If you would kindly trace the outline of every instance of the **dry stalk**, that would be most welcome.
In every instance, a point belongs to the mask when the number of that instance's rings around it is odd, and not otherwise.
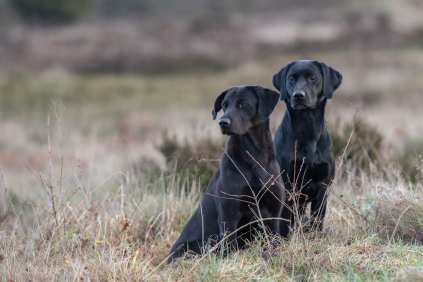
[[[204,220],[202,208],[202,204],[200,200],[200,208],[202,220],[202,252],[204,252],[205,251],[204,246]]]
[[[276,179],[273,175],[272,175],[256,160],[255,159],[248,151],[246,151],[248,155],[252,158],[254,162],[259,165],[259,167],[263,169],[263,171],[267,173],[271,178],[285,190],[285,192],[290,192],[288,191],[287,191],[282,183],[278,182],[278,178],[286,171],[284,170],[282,171]],[[289,209],[292,213],[292,211],[288,205],[287,205],[285,201],[283,201],[276,196],[272,191],[268,190],[271,194],[272,193],[275,198],[284,205],[284,207]]]
[[[1,161],[0,163],[0,171],[3,182],[4,187],[4,191],[2,201],[2,203],[0,207],[0,223],[1,223],[8,213],[7,211],[5,214],[3,213],[5,205],[5,200],[7,195],[8,187],[5,180],[1,165]]]
[[[392,235],[390,241],[392,241],[394,237],[396,231],[399,223],[402,217],[406,211],[410,208],[412,207],[410,206],[408,206],[401,214],[398,219],[396,223],[395,227],[392,233]]]
[[[79,180],[75,172],[74,176],[77,181],[79,188],[81,188],[82,193],[83,191],[86,207],[88,211],[92,211],[94,209],[94,205],[93,204],[90,196],[87,192],[85,188],[84,181],[84,173],[80,160],[78,160],[79,164],[78,167],[80,168],[81,176],[81,183]]]
[[[243,177],[247,183],[248,187],[249,187],[252,194],[254,198],[255,204],[256,205],[259,217],[259,219],[262,219],[262,217],[258,201],[257,196],[251,186],[244,174],[241,171],[236,164],[229,155],[226,151],[226,150],[222,148],[226,155],[231,161],[238,171]],[[261,228],[262,228],[265,235],[266,240],[270,246],[269,236],[268,236],[266,228],[263,222],[262,221],[260,222]]]
[[[215,195],[213,195],[209,193],[206,192],[206,194],[211,196],[214,197],[218,198],[227,199],[238,201],[247,203],[252,205],[256,205],[255,203],[239,199],[232,198],[219,196]],[[238,197],[240,197],[239,195]]]
[[[259,219],[252,221],[238,228],[234,231],[233,232],[228,234],[211,248],[210,248],[208,252],[212,252],[216,250],[225,240],[234,234],[235,234],[240,230],[250,225],[268,220],[282,220],[287,221],[286,219],[278,217],[270,217],[272,218],[267,218]],[[161,265],[169,259],[167,258],[172,257],[173,253],[171,253],[154,269],[145,276],[144,279],[145,279],[149,276]],[[202,260],[207,254],[205,253],[201,256],[200,260]],[[194,265],[191,269],[190,271],[194,271],[192,270],[198,265]]]
[[[62,208],[63,206],[62,184],[63,176],[63,170],[64,160],[62,146],[61,122],[61,118],[64,108],[63,104],[60,105],[60,115],[58,115],[56,105],[57,101],[52,99],[51,100],[52,102],[58,128],[59,139],[60,151],[61,166],[60,173],[59,186],[59,190],[60,196],[59,194],[60,204]],[[66,240],[66,218],[64,209],[62,209],[63,214],[64,230],[65,242]],[[51,159],[50,161],[50,179],[51,177]],[[50,140],[49,142],[49,156],[50,154]]]
[[[56,226],[59,226],[57,216],[57,212],[55,207],[54,194],[52,182],[51,167],[51,154],[50,135],[50,113],[48,113],[47,127],[48,147],[48,151],[49,171],[49,184],[44,178],[43,180],[41,175],[40,174],[40,179],[42,179],[42,182],[45,184],[46,190],[50,189],[50,193],[49,198],[52,205],[52,213],[54,216],[56,224]]]
[[[352,129],[346,145],[344,149],[343,153],[339,159],[340,161],[340,163],[336,171],[335,170],[335,175],[333,180],[332,181],[333,183],[343,163],[343,160],[347,150],[350,142],[351,140],[356,127],[358,126],[353,126],[353,128]],[[358,107],[352,104],[355,108],[355,112],[353,118],[353,125],[355,125],[355,122],[356,116],[358,112]],[[329,186],[331,184],[330,182]]]

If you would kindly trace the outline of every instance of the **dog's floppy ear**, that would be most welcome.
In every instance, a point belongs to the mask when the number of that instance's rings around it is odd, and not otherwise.
[[[258,85],[259,86],[254,86],[254,89],[258,97],[258,115],[261,120],[267,120],[270,116],[278,102],[280,97],[279,93],[275,91]]]
[[[288,92],[287,94],[286,83],[286,75],[287,71],[289,68],[293,63],[294,62],[289,62],[288,64],[277,73],[273,76],[272,82],[275,88],[280,91],[280,100],[284,100],[287,98]]]
[[[220,94],[216,99],[214,105],[214,109],[212,111],[213,120],[215,120],[217,114],[222,108],[221,104],[229,90],[233,88],[234,87],[231,87]]]
[[[323,86],[322,90],[323,94],[327,99],[331,99],[333,96],[335,90],[339,87],[342,82],[342,75],[337,71],[331,67],[327,66],[324,62],[320,62],[321,65],[323,77]]]

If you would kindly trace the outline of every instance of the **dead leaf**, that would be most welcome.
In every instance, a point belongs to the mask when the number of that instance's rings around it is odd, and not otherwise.
[[[120,221],[120,223],[123,227],[123,230],[125,230],[129,228],[130,226],[131,228],[131,221],[128,217],[127,214],[125,214],[124,219],[125,220]]]

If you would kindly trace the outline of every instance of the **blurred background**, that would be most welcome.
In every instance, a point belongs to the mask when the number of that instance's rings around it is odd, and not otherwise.
[[[63,176],[69,179],[76,173],[85,172],[85,184],[90,190],[118,171],[141,178],[148,174],[181,171],[201,181],[203,187],[218,166],[225,140],[211,114],[213,102],[218,95],[232,85],[259,84],[273,89],[272,76],[290,61],[305,59],[324,61],[344,75],[343,83],[328,104],[326,114],[336,156],[341,156],[352,128],[357,127],[345,158],[358,164],[354,176],[387,161],[394,164],[388,168],[399,172],[406,180],[414,182],[423,146],[423,2],[419,0],[331,0],[317,1],[295,0],[278,1],[222,0],[0,0],[0,159],[11,197],[17,193],[17,201],[45,197],[38,181],[30,171],[48,173],[47,116],[50,111],[51,154],[55,179],[60,179],[61,154],[59,128],[64,159]],[[271,117],[273,133],[281,121],[286,106],[281,101]],[[119,185],[110,185],[116,191]]]

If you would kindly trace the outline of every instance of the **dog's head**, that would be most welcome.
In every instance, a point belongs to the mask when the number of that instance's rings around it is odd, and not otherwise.
[[[220,94],[216,99],[212,113],[214,120],[218,112],[223,109],[224,113],[219,122],[222,134],[231,135],[242,135],[246,133],[248,129],[261,123],[268,119],[270,115],[273,111],[279,99],[279,93],[270,89],[265,88],[261,86],[239,86],[235,87],[231,87]]]
[[[304,60],[289,63],[277,73],[273,77],[273,84],[280,92],[280,99],[286,101],[292,108],[297,109],[313,108],[317,102],[323,100],[324,98],[331,99],[335,90],[339,87],[342,81],[342,75],[334,69],[328,66],[323,62]]]

